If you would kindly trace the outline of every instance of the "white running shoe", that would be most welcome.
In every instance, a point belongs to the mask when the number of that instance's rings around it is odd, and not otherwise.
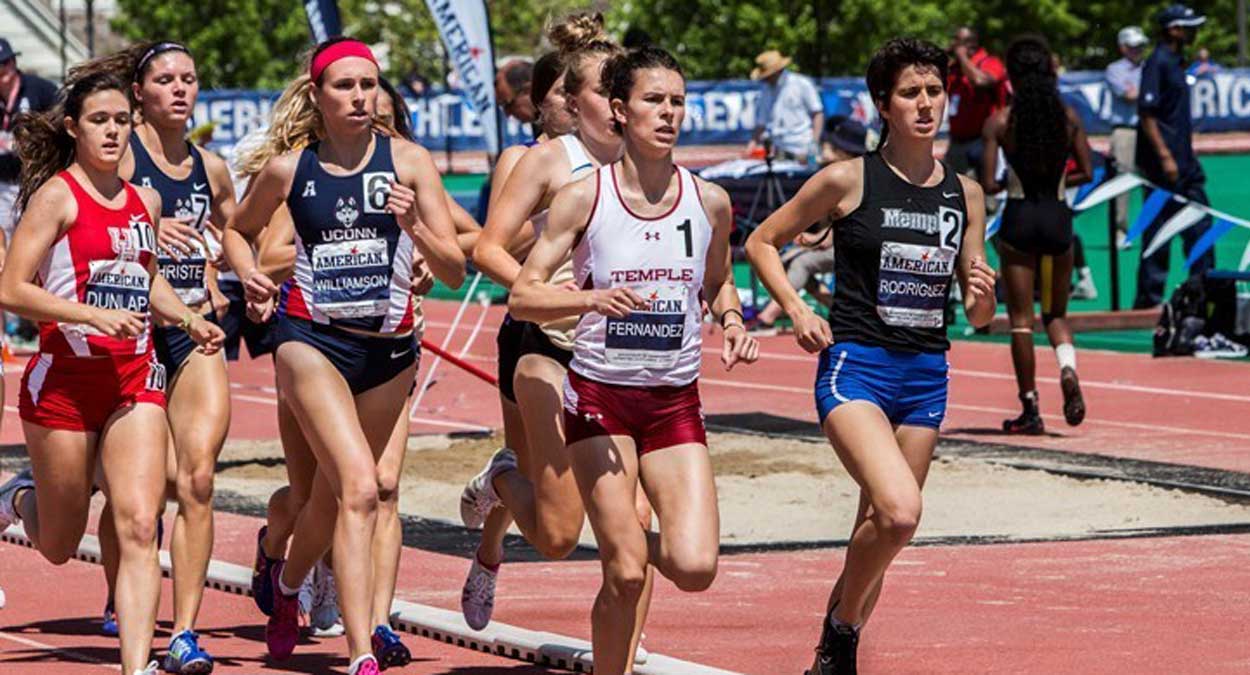
[[[1090,268],[1086,267],[1079,270],[1077,283],[1072,286],[1070,294],[1072,299],[1087,300],[1096,300],[1098,296],[1098,292]]]
[[[15,508],[13,502],[14,497],[19,490],[34,487],[33,475],[29,469],[25,469],[11,478],[0,487],[0,533],[11,525],[19,521],[20,517]]]
[[[6,597],[4,592],[2,588],[0,588],[0,609],[4,609],[6,602]]]
[[[1216,333],[1209,337],[1199,335],[1194,338],[1194,356],[1198,358],[1213,359],[1219,358],[1228,359],[1246,358],[1248,352],[1247,347],[1226,337],[1221,333]]]
[[[338,624],[340,616],[335,585],[335,579],[332,569],[324,560],[319,560],[313,571],[312,594],[309,613],[310,623],[314,630],[324,632],[330,631]]]
[[[493,571],[481,564],[475,555],[463,588],[461,604],[464,617],[470,628],[480,631],[489,624],[493,612],[497,575],[497,571]]]
[[[161,675],[161,670],[157,661],[151,661],[142,671],[134,671],[134,675]]]
[[[470,479],[463,490],[460,505],[460,512],[464,525],[470,529],[481,529],[487,516],[501,502],[492,484],[493,479],[505,471],[517,468],[517,460],[514,451],[505,447],[494,454],[481,472]]]
[[[643,643],[646,637],[645,633],[640,635],[638,647],[636,649],[634,661],[635,665],[642,665],[646,664],[649,654],[649,652],[644,648]]]

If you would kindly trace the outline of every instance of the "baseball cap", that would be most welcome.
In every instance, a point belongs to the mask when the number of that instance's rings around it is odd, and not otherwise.
[[[1196,27],[1201,25],[1206,21],[1206,17],[1185,5],[1177,3],[1169,6],[1159,13],[1157,20],[1161,27],[1168,28],[1176,26],[1189,27]]]
[[[21,53],[19,52],[15,52],[7,39],[0,38],[0,62],[4,62],[16,57]]]
[[[1118,44],[1123,46],[1132,47],[1138,47],[1143,46],[1150,41],[1144,32],[1139,26],[1131,25],[1120,30],[1118,34]]]

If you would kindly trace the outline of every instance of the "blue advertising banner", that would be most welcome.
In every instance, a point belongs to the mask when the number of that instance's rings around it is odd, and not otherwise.
[[[682,145],[746,144],[755,125],[759,85],[749,80],[689,81],[688,85],[687,114],[683,126]],[[407,101],[412,111],[414,132],[419,142],[434,151],[485,151],[487,146],[482,127],[472,105],[458,92],[434,91],[429,95]],[[1196,132],[1250,131],[1250,69],[1224,71],[1192,80],[1191,99]],[[226,90],[201,91],[195,110],[195,123],[216,122],[211,148],[229,147],[248,132],[265,124],[277,92]],[[1061,89],[1066,101],[1081,114],[1089,134],[1110,133],[1111,94],[1100,72],[1072,72],[1061,77]],[[846,115],[870,124],[876,123],[876,110],[861,78],[825,78],[819,82],[826,114]],[[530,139],[529,128],[510,118],[504,121],[503,135],[506,146]]]

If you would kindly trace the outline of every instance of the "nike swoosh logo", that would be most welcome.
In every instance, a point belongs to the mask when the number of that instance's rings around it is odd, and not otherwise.
[[[411,349],[407,349],[403,351],[398,353],[391,351],[390,358],[393,360],[401,358],[411,352]]]
[[[202,190],[208,186],[208,183],[202,183],[204,184],[197,183],[193,183],[193,189],[197,192]]]
[[[948,199],[950,199],[955,198],[959,196],[959,192],[949,193],[943,192],[942,194],[943,198]]]
[[[929,418],[935,418],[941,415],[941,414],[940,410],[939,412],[929,412],[928,415]]]

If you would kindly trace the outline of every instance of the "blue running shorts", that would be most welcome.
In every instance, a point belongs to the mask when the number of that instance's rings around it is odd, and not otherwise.
[[[821,425],[836,406],[852,401],[867,401],[880,408],[892,424],[939,428],[945,416],[948,390],[949,368],[945,352],[908,353],[854,342],[839,342],[825,349],[821,354],[815,382],[815,400]]]

